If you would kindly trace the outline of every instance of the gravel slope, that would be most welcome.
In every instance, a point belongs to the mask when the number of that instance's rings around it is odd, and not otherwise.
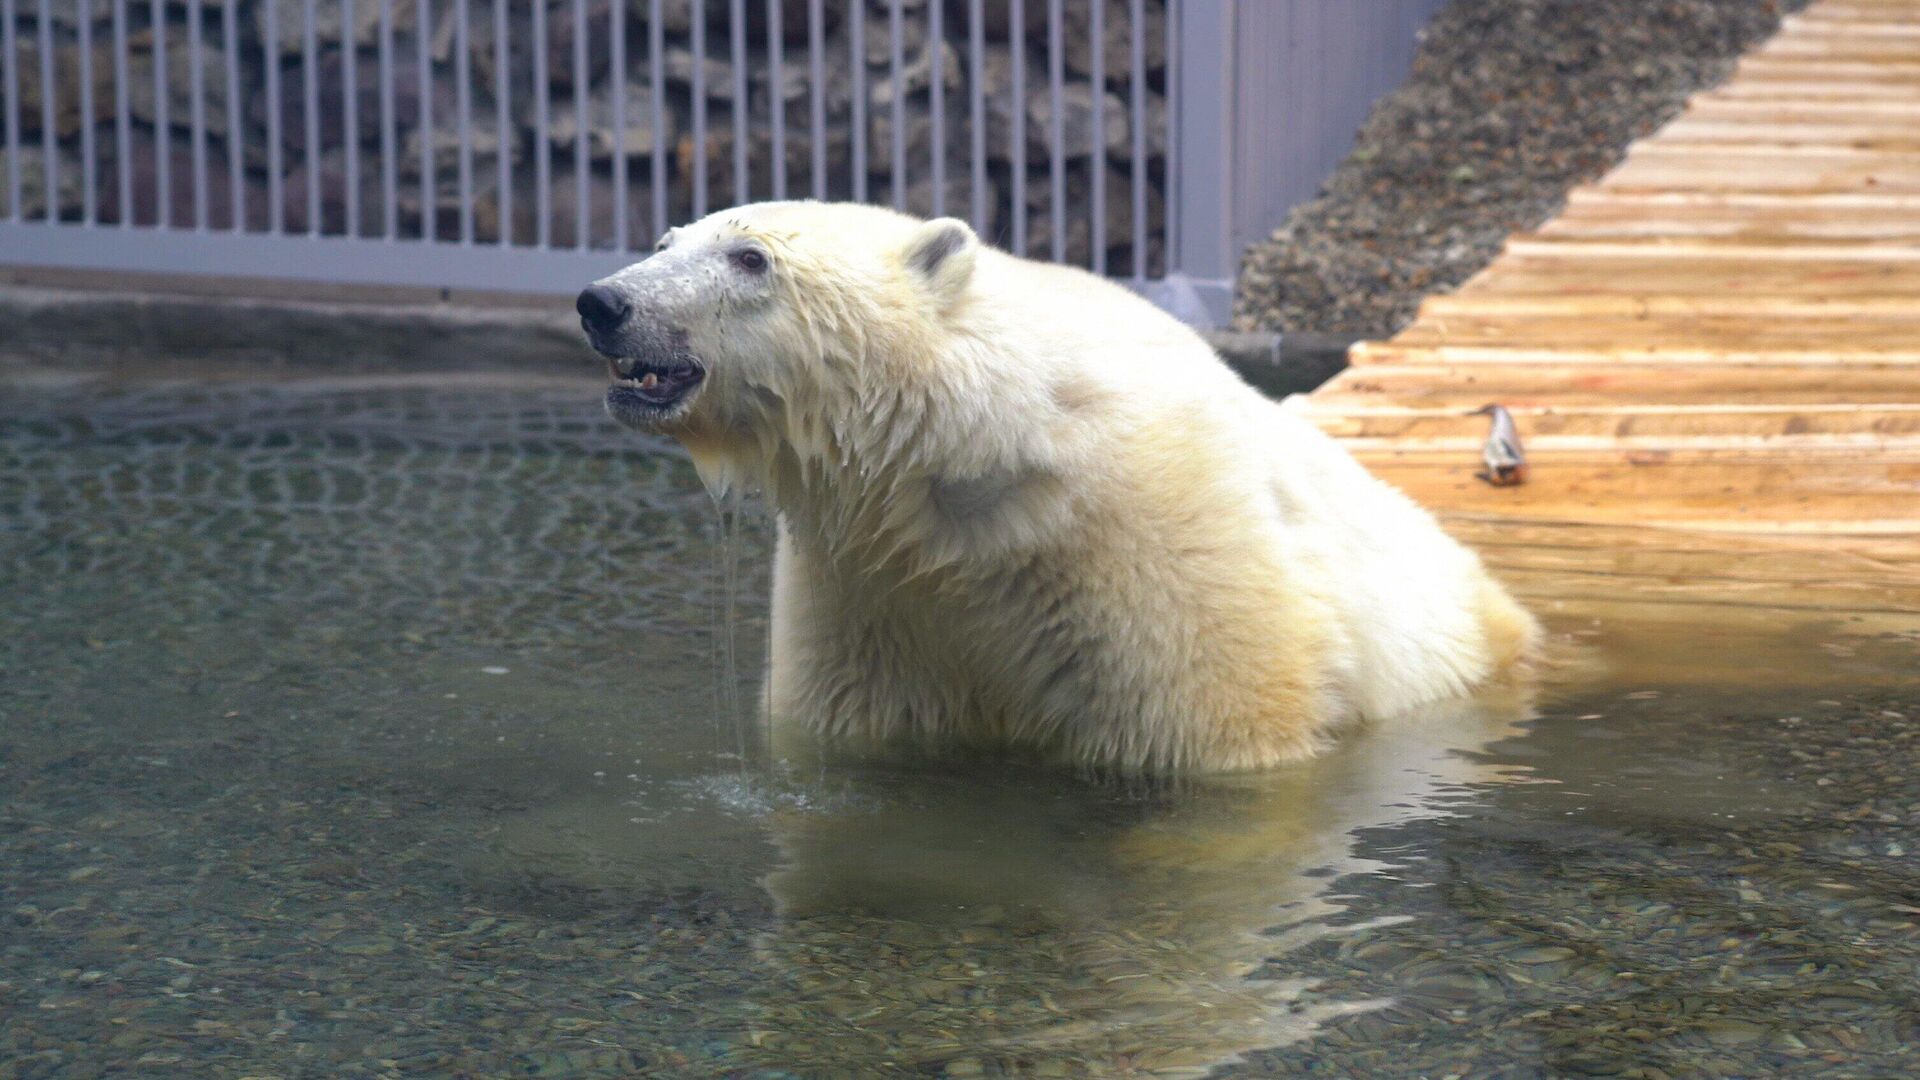
[[[1804,7],[1807,0],[1454,0],[1428,28],[1406,84],[1378,102],[1347,157],[1315,199],[1295,209],[1269,240],[1253,245],[1244,258],[1237,291],[1236,328],[1386,337],[1411,320],[1422,296],[1456,286],[1492,259],[1509,233],[1535,226],[1558,211],[1570,186],[1595,178],[1616,163],[1632,141],[1655,130],[1676,113],[1691,93],[1726,79],[1738,54],[1773,33],[1782,14]]]

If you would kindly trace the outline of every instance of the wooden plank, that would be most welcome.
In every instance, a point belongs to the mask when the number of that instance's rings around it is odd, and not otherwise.
[[[1757,213],[1823,213],[1835,210],[1864,213],[1878,213],[1909,220],[1920,208],[1920,195],[1909,193],[1875,192],[1818,193],[1804,192],[1793,193],[1683,190],[1665,191],[1622,191],[1589,186],[1572,189],[1567,197],[1570,211],[1601,207],[1690,212],[1697,210],[1746,211]]]
[[[1430,319],[1588,316],[1596,319],[1742,316],[1760,320],[1833,320],[1845,316],[1866,316],[1873,320],[1920,321],[1920,306],[1911,295],[1901,293],[1844,297],[1781,296],[1761,294],[1723,295],[1507,295],[1485,292],[1431,295],[1422,302],[1418,324]]]
[[[1496,347],[1536,349],[1551,353],[1604,350],[1611,354],[1652,350],[1731,355],[1756,351],[1852,356],[1920,355],[1920,313],[1910,310],[1900,315],[1881,319],[1857,314],[1821,317],[1795,313],[1774,317],[1763,311],[1746,317],[1738,314],[1641,314],[1607,317],[1590,310],[1565,315],[1455,314],[1423,316],[1389,343],[1398,348],[1492,345]],[[1920,395],[1920,371],[1915,374],[1916,393]]]
[[[1920,215],[1895,215],[1881,210],[1837,207],[1796,211],[1787,209],[1758,210],[1733,207],[1697,207],[1680,211],[1651,206],[1572,204],[1564,214],[1542,225],[1534,235],[1539,238],[1625,239],[1642,237],[1679,238],[1723,238],[1738,242],[1784,243],[1805,240],[1861,240],[1890,243],[1920,243]]]
[[[1630,464],[1671,464],[1677,467],[1763,463],[1779,463],[1845,467],[1852,462],[1920,464],[1920,437],[1862,432],[1777,435],[1708,434],[1695,432],[1642,435],[1537,435],[1526,443],[1529,460],[1536,463],[1548,461],[1607,460]],[[1342,439],[1345,445],[1356,454],[1429,455],[1437,459],[1476,461],[1484,438],[1478,434],[1470,438],[1456,435],[1428,438],[1400,435],[1376,438],[1361,436]],[[1920,485],[1911,494],[1920,499]]]
[[[1920,82],[1920,62],[1895,62],[1882,59],[1866,60],[1848,60],[1750,54],[1738,60],[1733,78],[1716,89],[1719,94],[1735,96],[1744,88],[1771,83],[1790,83],[1851,88],[1861,85],[1893,85]]]
[[[1909,25],[1920,16],[1920,8],[1911,1],[1891,4],[1855,3],[1850,0],[1820,0],[1807,6],[1802,11],[1785,15],[1782,20],[1783,29],[1807,24],[1826,25],[1834,22],[1850,20],[1866,20],[1887,23],[1898,21]]]
[[[1826,29],[1900,27],[1910,27],[1920,19],[1920,12],[1910,11],[1905,13],[1881,10],[1836,8],[1821,3],[1799,14],[1788,17],[1790,21],[1783,21],[1783,26],[1790,28],[1800,27]]]
[[[1734,437],[1782,442],[1786,440],[1920,438],[1920,403],[1869,405],[1849,403],[1842,405],[1592,405],[1515,406],[1511,409],[1524,444],[1536,449],[1575,448],[1574,438],[1595,446],[1598,440],[1621,440],[1621,445],[1654,446],[1694,446],[1688,440]],[[1468,411],[1318,402],[1301,413],[1327,432],[1343,439],[1378,441],[1403,439],[1424,444],[1446,442],[1476,450],[1488,432],[1488,419]]]
[[[1920,40],[1903,36],[1878,34],[1869,29],[1849,29],[1820,33],[1806,31],[1778,35],[1750,55],[1759,58],[1805,58],[1822,61],[1863,62],[1889,61],[1911,63],[1920,60]]]
[[[1820,0],[1791,17],[1799,21],[1823,21],[1864,20],[1881,21],[1893,19],[1913,20],[1920,17],[1920,5],[1913,0],[1897,0],[1893,3],[1882,0]]]
[[[1701,191],[1844,192],[1886,192],[1920,195],[1920,154],[1840,147],[1811,147],[1780,144],[1765,146],[1732,146],[1671,142],[1655,139],[1633,149],[1623,163],[1599,182],[1606,189],[1659,191],[1679,188]]]
[[[1438,343],[1403,342],[1398,338],[1389,342],[1358,342],[1348,353],[1352,368],[1404,365],[1473,365],[1611,369],[1623,364],[1657,365],[1676,371],[1691,368],[1720,369],[1743,372],[1748,381],[1762,381],[1783,370],[1883,370],[1912,384],[1920,384],[1920,348],[1855,346],[1850,342],[1833,342],[1817,348],[1768,348],[1761,346],[1694,345],[1656,341],[1647,343],[1570,345],[1505,342],[1470,343],[1444,339]]]
[[[1450,532],[1480,549],[1534,553],[1520,557],[1530,565],[1542,565],[1538,560],[1555,559],[1588,568],[1631,560],[1634,565],[1662,566],[1667,558],[1702,557],[1720,566],[1720,575],[1743,579],[1791,580],[1821,573],[1856,580],[1898,585],[1920,584],[1920,562],[1911,558],[1911,542],[1898,536],[1854,535],[1829,539],[1816,537],[1762,537],[1719,531],[1652,529],[1571,522],[1536,521],[1452,512],[1442,515]],[[1797,569],[1768,572],[1783,562],[1799,562]]]
[[[1544,569],[1510,565],[1495,555],[1486,561],[1498,578],[1520,593],[1549,596],[1557,601],[1581,604],[1616,601],[1626,594],[1644,600],[1660,599],[1695,604],[1765,607],[1779,611],[1920,614],[1920,588],[1866,585],[1822,575],[1809,581],[1753,582],[1716,576],[1710,563],[1675,566],[1670,574]]]
[[[1891,238],[1874,238],[1843,241],[1752,239],[1703,240],[1691,238],[1658,237],[1612,240],[1601,240],[1520,234],[1508,240],[1507,253],[1517,256],[1539,256],[1564,259],[1665,258],[1690,258],[1740,260],[1920,261],[1920,243]]]
[[[1790,123],[1827,122],[1840,125],[1857,124],[1872,125],[1907,122],[1920,114],[1920,101],[1846,101],[1824,100],[1789,102],[1773,101],[1727,96],[1716,91],[1708,91],[1691,98],[1678,119],[1715,120],[1725,122]]]
[[[1797,148],[1814,147],[1911,153],[1920,152],[1920,111],[1909,115],[1904,112],[1879,118],[1842,123],[1816,119],[1786,120],[1728,119],[1684,115],[1663,129],[1660,137],[1678,142],[1724,145],[1729,147],[1778,145]]]
[[[1773,460],[1693,455],[1685,451],[1546,455],[1534,463],[1527,485],[1511,489],[1492,487],[1474,476],[1481,468],[1477,454],[1363,450],[1355,454],[1373,473],[1423,503],[1458,511],[1519,516],[1535,519],[1718,529],[1739,532],[1815,534],[1825,533],[1914,534],[1920,526],[1920,461],[1881,463],[1854,457],[1823,461],[1796,456]]]
[[[1636,211],[1627,207],[1573,206],[1564,214],[1544,224],[1530,236],[1535,239],[1629,239],[1652,238],[1679,242],[1692,238],[1775,245],[1843,241],[1882,245],[1920,245],[1920,216],[1893,217],[1878,211],[1835,209],[1801,212],[1706,208],[1675,212],[1651,208]]]
[[[1829,14],[1837,12],[1869,12],[1882,13],[1891,11],[1895,12],[1920,14],[1920,0],[1821,0],[1809,6],[1803,14]],[[1893,17],[1884,14],[1879,17]]]
[[[1764,261],[1728,260],[1610,259],[1598,264],[1533,256],[1509,256],[1499,260],[1460,288],[1513,294],[1576,293],[1599,295],[1687,294],[1813,296],[1920,294],[1920,266],[1900,262],[1822,261]]]
[[[1920,79],[1853,80],[1823,79],[1816,74],[1803,77],[1759,80],[1726,85],[1719,93],[1728,99],[1775,102],[1824,102],[1854,104],[1889,102],[1910,102],[1920,84]]]
[[[1721,99],[1774,100],[1802,103],[1820,101],[1912,101],[1911,89],[1920,84],[1920,63],[1898,63],[1884,60],[1868,61],[1749,55],[1738,61],[1733,78],[1709,93],[1711,97]]]
[[[1866,34],[1881,38],[1898,39],[1920,42],[1920,18],[1894,18],[1878,12],[1855,10],[1843,17],[1835,18],[1816,7],[1806,13],[1787,16],[1782,20],[1780,36],[1797,38],[1816,37],[1845,37]]]
[[[1512,364],[1386,364],[1348,369],[1313,394],[1316,402],[1469,410],[1494,401],[1512,407],[1565,407],[1618,404],[1691,404],[1737,400],[1749,404],[1785,405],[1842,402],[1861,404],[1907,404],[1915,400],[1913,371],[1893,368],[1829,369],[1772,368],[1758,378],[1753,368],[1698,366],[1676,369],[1662,363],[1622,361],[1597,368]]]
[[[1690,466],[1710,461],[1728,463],[1755,459],[1824,462],[1856,460],[1920,462],[1920,435],[1886,435],[1870,432],[1849,431],[1823,434],[1712,434],[1699,432],[1628,435],[1606,432],[1590,435],[1560,435],[1532,433],[1524,438],[1529,460],[1537,463],[1571,454],[1609,454],[1624,462],[1634,462],[1648,454],[1686,454],[1683,464]],[[1478,431],[1423,437],[1398,433],[1381,437],[1342,435],[1343,443],[1354,453],[1448,454],[1463,460],[1476,460],[1486,435],[1484,423]]]

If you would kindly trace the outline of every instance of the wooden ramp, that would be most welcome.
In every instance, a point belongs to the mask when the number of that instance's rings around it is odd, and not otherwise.
[[[1875,618],[1920,614],[1920,0],[1820,0],[1742,62],[1729,84],[1697,96],[1673,123],[1637,145],[1608,177],[1573,193],[1565,213],[1536,232],[1513,237],[1502,257],[1451,295],[1429,298],[1415,323],[1389,341],[1355,345],[1349,371],[1290,405],[1344,440],[1372,469],[1442,515],[1527,594],[1599,605],[1694,597]],[[1496,489],[1475,478],[1488,420],[1469,411],[1497,401],[1514,413],[1532,465],[1528,484]]]

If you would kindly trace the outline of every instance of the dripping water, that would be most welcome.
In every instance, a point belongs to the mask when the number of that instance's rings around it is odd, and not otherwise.
[[[743,513],[741,497],[737,488],[729,494],[729,503],[723,514],[725,533],[723,547],[723,629],[722,642],[724,653],[723,673],[724,681],[723,708],[734,729],[736,756],[742,769],[746,767],[746,722],[740,698],[740,677],[737,648],[738,602]]]
[[[739,488],[732,485],[709,485],[709,492],[714,501],[718,521],[716,553],[719,588],[710,605],[713,628],[711,639],[712,664],[716,680],[714,688],[714,726],[716,738],[723,738],[726,725],[731,724],[733,736],[732,752],[740,768],[745,770],[747,761],[746,718],[742,707],[737,643],[738,601],[742,541],[743,500]]]

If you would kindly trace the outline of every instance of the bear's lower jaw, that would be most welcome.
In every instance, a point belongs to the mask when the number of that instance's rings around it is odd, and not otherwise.
[[[610,417],[625,425],[645,430],[653,430],[685,413],[705,377],[705,370],[696,364],[683,364],[668,368],[657,368],[638,364],[627,377],[616,379],[605,395],[605,407]]]

